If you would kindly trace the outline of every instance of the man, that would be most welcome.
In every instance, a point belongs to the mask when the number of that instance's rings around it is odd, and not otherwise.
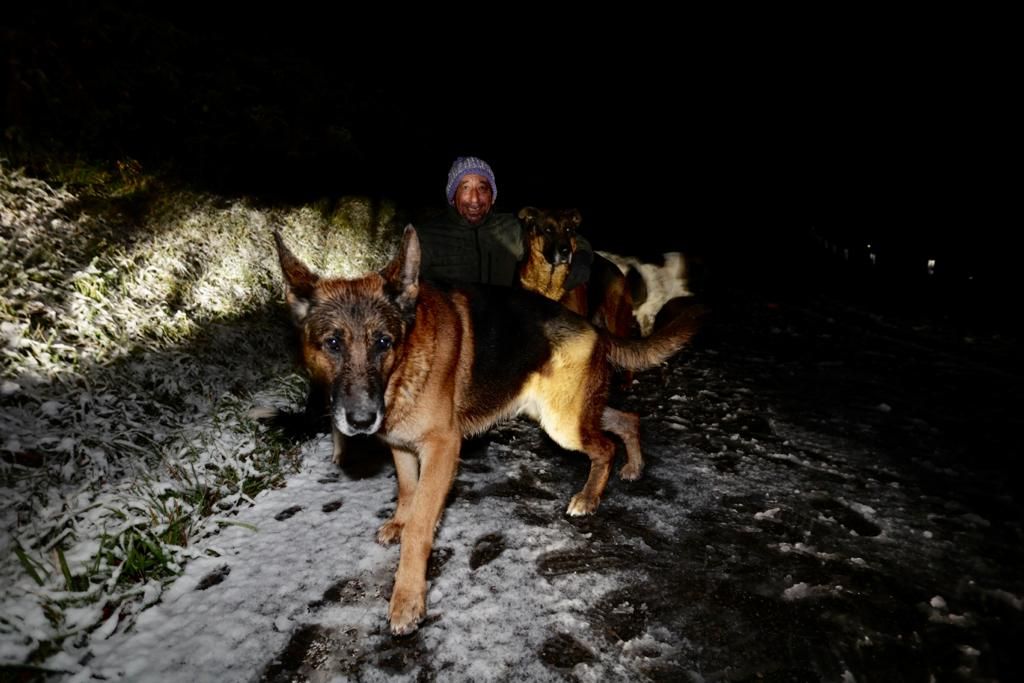
[[[512,286],[516,281],[518,263],[525,253],[521,225],[513,214],[492,212],[498,193],[494,174],[489,164],[476,157],[458,157],[451,166],[446,186],[446,194],[449,206],[445,215],[417,226],[422,252],[421,273],[429,279],[492,284]],[[567,285],[574,286],[586,281],[594,254],[590,246],[582,237],[577,237],[577,251]]]

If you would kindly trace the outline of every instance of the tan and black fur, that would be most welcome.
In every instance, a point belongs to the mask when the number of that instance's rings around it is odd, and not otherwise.
[[[520,265],[518,276],[520,286],[560,303],[602,328],[619,337],[633,336],[633,304],[630,290],[622,273],[614,264],[595,253],[588,281],[571,289],[566,289],[565,284],[577,249],[576,232],[582,221],[581,213],[576,209],[541,209],[533,207],[525,207],[517,214],[523,229],[525,255]]]
[[[380,272],[354,279],[320,278],[289,252],[278,233],[275,238],[286,283],[286,298],[301,328],[303,351],[311,375],[326,383],[334,434],[378,434],[392,449],[398,480],[398,502],[393,517],[381,526],[376,537],[383,545],[401,540],[400,559],[389,610],[390,629],[397,634],[412,632],[425,614],[426,566],[436,528],[457,467],[461,438],[485,431],[498,420],[520,414],[531,416],[561,447],[586,453],[591,459],[590,474],[582,490],[570,499],[568,515],[583,515],[595,512],[610,474],[615,447],[604,431],[616,434],[625,442],[627,462],[619,474],[626,479],[637,479],[643,470],[636,415],[607,407],[609,365],[637,370],[650,367],[671,356],[690,338],[694,320],[682,318],[645,340],[619,340],[602,332],[558,304],[529,292],[511,288],[476,286],[437,286],[419,280],[420,246],[415,230],[408,226],[396,258]]]

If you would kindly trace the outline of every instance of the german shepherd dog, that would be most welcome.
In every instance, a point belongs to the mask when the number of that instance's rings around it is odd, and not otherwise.
[[[303,353],[310,372],[327,386],[333,433],[346,435],[377,434],[392,450],[398,481],[398,499],[395,514],[378,529],[377,540],[384,545],[401,540],[400,558],[389,608],[390,628],[395,635],[412,632],[425,615],[426,567],[436,528],[457,467],[462,437],[484,432],[498,420],[522,413],[536,419],[551,438],[564,448],[584,452],[591,460],[590,474],[582,490],[571,498],[567,513],[576,516],[594,513],[609,478],[615,447],[603,430],[619,435],[626,447],[626,463],[619,474],[625,479],[638,479],[643,468],[636,415],[607,407],[609,365],[637,370],[652,367],[679,350],[692,336],[693,319],[683,318],[644,340],[615,339],[553,301],[515,288],[476,286],[434,285],[419,279],[421,252],[416,230],[407,226],[397,256],[380,271],[356,279],[320,278],[290,252],[277,231],[274,235],[286,285],[286,299],[301,328]]]
[[[620,269],[596,252],[588,281],[571,289],[565,287],[577,247],[576,232],[582,221],[581,213],[575,209],[541,209],[525,206],[517,215],[523,227],[525,254],[518,273],[519,284],[525,289],[536,292],[565,306],[619,337],[633,336],[633,304],[629,287]]]

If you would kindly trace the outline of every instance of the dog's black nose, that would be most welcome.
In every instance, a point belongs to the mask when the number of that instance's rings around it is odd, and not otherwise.
[[[559,250],[559,251],[563,256],[567,256],[571,253],[571,249],[570,245],[560,245]]]
[[[373,425],[377,418],[376,412],[348,411],[346,414],[346,420],[351,427],[356,430],[367,430]]]

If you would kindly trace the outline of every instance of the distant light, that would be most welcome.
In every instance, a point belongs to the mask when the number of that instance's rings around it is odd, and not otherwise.
[[[927,263],[927,267],[929,275],[934,275],[936,264],[936,259],[928,259]]]

